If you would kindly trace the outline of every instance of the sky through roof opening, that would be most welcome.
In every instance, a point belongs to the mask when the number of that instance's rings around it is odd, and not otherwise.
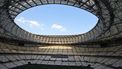
[[[51,4],[49,5],[47,5],[37,6],[24,11],[25,12],[20,13],[15,19],[16,20],[14,20],[17,25],[18,25],[23,29],[34,34],[45,35],[72,35],[81,34],[85,33],[89,31],[95,26],[98,21],[98,18],[94,15],[86,11],[79,8],[74,7],[70,6],[63,5]]]

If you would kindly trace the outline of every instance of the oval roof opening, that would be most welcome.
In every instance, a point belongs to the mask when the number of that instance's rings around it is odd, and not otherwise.
[[[79,8],[74,7],[65,5],[51,4],[47,5],[44,5],[33,7],[27,10],[26,10],[18,15],[15,19],[15,23],[23,29],[34,34],[43,35],[74,35],[81,34],[85,33],[89,31],[95,26],[98,21],[98,18],[96,16],[89,12],[81,9]]]

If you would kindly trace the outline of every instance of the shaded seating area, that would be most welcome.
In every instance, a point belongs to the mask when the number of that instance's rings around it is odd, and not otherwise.
[[[33,64],[29,63],[29,64],[17,67],[11,69],[94,69],[88,66],[65,66],[51,65],[41,65]]]

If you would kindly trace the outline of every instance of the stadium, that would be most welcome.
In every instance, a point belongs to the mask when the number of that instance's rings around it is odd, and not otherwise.
[[[101,69],[122,69],[122,1],[120,0],[0,0],[0,69],[51,69]],[[24,30],[15,23],[14,21],[15,17],[24,11],[33,7],[44,5],[48,5],[49,4],[58,4],[71,6],[75,7],[80,8],[89,12],[96,16],[99,19],[96,25],[96,26],[86,33],[73,35],[39,35],[31,33],[25,30]]]

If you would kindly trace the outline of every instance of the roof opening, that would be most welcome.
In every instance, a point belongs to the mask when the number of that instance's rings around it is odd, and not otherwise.
[[[79,8],[74,7],[65,5],[51,4],[47,5],[43,5],[34,7],[27,10],[26,10],[18,15],[15,19],[16,20],[14,20],[17,25],[18,25],[23,29],[27,31],[35,34],[44,35],[72,35],[81,34],[85,33],[89,31],[95,26],[98,21],[98,18],[94,15],[91,13],[86,11]]]

